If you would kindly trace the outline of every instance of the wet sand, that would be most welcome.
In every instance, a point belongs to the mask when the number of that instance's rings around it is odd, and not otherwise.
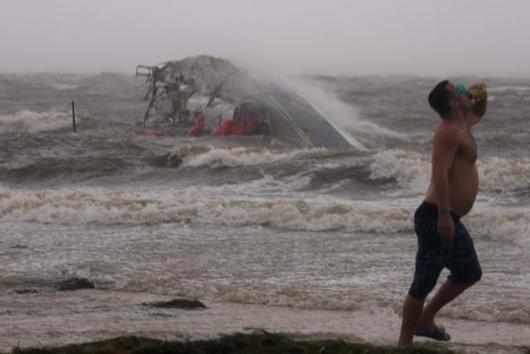
[[[356,311],[337,311],[296,309],[284,307],[227,303],[206,303],[207,309],[189,310],[155,308],[142,305],[147,302],[168,301],[168,297],[146,293],[138,293],[95,290],[81,290],[73,292],[50,292],[22,294],[18,297],[0,295],[0,306],[3,320],[0,329],[0,351],[7,352],[17,347],[23,348],[49,346],[62,346],[67,344],[87,342],[131,335],[166,340],[187,340],[210,339],[223,335],[237,333],[251,333],[257,330],[285,334],[292,338],[316,340],[327,339],[338,339],[351,342],[388,346],[394,346],[399,332],[399,316],[391,312],[386,313],[376,310],[364,309]],[[441,318],[440,320],[453,337],[452,342],[440,344],[424,339],[417,340],[423,345],[434,348],[442,348],[471,353],[525,353],[530,347],[530,328],[525,324],[479,322]]]

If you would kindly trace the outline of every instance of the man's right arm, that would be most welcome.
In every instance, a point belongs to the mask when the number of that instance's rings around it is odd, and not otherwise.
[[[471,112],[469,112],[465,119],[468,127],[472,127],[480,121],[485,114],[487,109],[487,103],[488,99],[487,94],[487,89],[485,84],[475,84],[470,87],[471,90],[479,88],[482,88],[483,92],[482,96],[475,99],[475,103],[473,108]]]
[[[453,164],[453,160],[459,146],[458,134],[459,136],[458,128],[450,126],[440,126],[435,133],[433,140],[432,171],[432,179],[437,202],[439,215],[438,220],[438,232],[445,238],[452,238],[454,235],[454,224],[450,214],[449,185],[449,174]]]

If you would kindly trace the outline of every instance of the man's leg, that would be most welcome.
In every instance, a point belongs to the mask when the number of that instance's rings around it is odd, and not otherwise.
[[[419,321],[421,316],[424,303],[424,299],[420,300],[415,298],[408,293],[405,300],[403,305],[403,309],[401,329],[399,341],[399,347],[409,347],[412,345],[413,337],[414,332]]]
[[[430,301],[424,308],[419,319],[418,325],[422,327],[426,327],[430,331],[434,330],[435,325],[434,318],[441,308],[453,300],[465,290],[470,287],[474,283],[460,284],[456,284],[448,280],[439,288],[435,295]]]
[[[463,224],[457,220],[456,228],[456,232],[447,266],[451,272],[447,280],[440,288],[432,299],[424,308],[419,321],[419,326],[425,327],[429,330],[433,330],[435,325],[434,318],[441,308],[453,300],[468,288],[480,280],[482,275],[482,271],[474,247],[473,242]]]

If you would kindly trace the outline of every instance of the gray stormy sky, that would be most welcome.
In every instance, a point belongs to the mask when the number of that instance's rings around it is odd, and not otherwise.
[[[106,70],[132,72],[137,64],[153,64],[197,54],[210,54],[292,73],[363,74],[390,74],[394,73],[428,75],[476,74],[481,75],[530,75],[530,1],[524,0],[310,0],[173,0],[0,0],[0,72],[52,71],[67,72],[94,72]]]

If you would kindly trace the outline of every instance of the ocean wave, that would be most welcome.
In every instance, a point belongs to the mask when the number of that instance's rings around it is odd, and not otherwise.
[[[71,113],[63,112],[55,110],[42,112],[37,112],[29,110],[22,110],[12,114],[0,115],[0,133],[13,132],[21,132],[32,133],[46,131],[50,131],[70,127],[72,123]]]
[[[475,234],[486,237],[514,242],[523,245],[530,245],[530,210],[527,208],[503,207],[505,208],[491,207],[477,207],[469,215],[465,217],[465,222],[468,228]]]
[[[376,153],[372,158],[369,168],[371,172],[370,177],[375,180],[384,179],[394,179],[398,184],[403,192],[410,193],[424,193],[429,184],[430,170],[430,163],[427,157],[416,152],[397,149],[392,149]]]
[[[277,152],[261,147],[246,147],[224,148],[202,147],[184,147],[178,149],[170,155],[168,161],[177,161],[184,167],[202,167],[204,166],[212,168],[229,167],[252,166],[270,164],[298,159],[311,158],[318,158],[335,156],[341,153],[323,148],[309,149],[297,149],[285,152]]]
[[[230,199],[226,197],[212,197],[195,193],[187,193],[180,191],[158,195],[145,195],[128,192],[109,192],[102,190],[82,190],[67,189],[61,190],[20,191],[6,190],[0,192],[0,221],[27,221],[47,223],[72,224],[94,223],[107,224],[155,224],[173,222],[228,225],[232,226],[247,225],[262,225],[295,230],[320,231],[325,230],[343,229],[367,232],[378,232],[385,233],[407,231],[411,230],[411,209],[392,206],[375,202],[346,202],[320,199],[279,199],[272,201],[264,199]]]
[[[235,226],[256,225],[275,227],[290,230],[315,231],[344,230],[354,232],[389,234],[404,232],[413,232],[412,215],[418,202],[415,198],[409,200],[355,201],[317,197],[264,199],[260,198],[251,198],[243,199],[238,193],[231,198],[177,190],[156,194],[151,193],[115,192],[93,189],[76,189],[26,191],[5,189],[0,192],[0,221],[19,221],[66,224],[139,224],[190,223]],[[473,233],[479,236],[504,237],[515,242],[526,243],[530,241],[530,214],[528,208],[504,208],[480,207],[464,220]]]
[[[88,177],[97,177],[118,172],[122,172],[128,167],[130,167],[130,163],[114,156],[82,156],[75,158],[58,158],[42,157],[34,161],[11,163],[0,166],[0,179],[14,181],[18,183],[25,182],[41,182],[58,177],[70,178],[79,180],[80,175]]]
[[[420,154],[416,152],[398,149],[392,149],[376,153],[372,158],[369,167],[371,172],[370,179],[395,180],[401,189],[395,193],[411,193],[422,194],[428,188],[431,170],[430,156]],[[480,183],[479,187],[481,191],[490,194],[526,191],[530,189],[530,159],[526,158],[509,159],[496,157],[478,161],[477,165]]]
[[[480,178],[480,188],[489,192],[505,192],[530,189],[530,158],[524,158],[510,159],[494,157],[487,160],[478,162],[478,166]]]
[[[287,178],[284,169],[277,169],[289,163],[291,167],[287,174],[304,179],[309,178],[310,186],[318,188],[321,184],[328,189],[330,184],[341,185],[350,180],[360,182],[364,185],[370,184],[375,186],[385,184],[391,181],[396,181],[401,189],[397,191],[423,193],[428,183],[430,165],[427,159],[415,152],[396,149],[388,150],[369,155],[365,153],[349,152],[342,152],[324,149],[299,149],[287,151],[276,151],[263,147],[250,147],[218,148],[202,146],[184,146],[158,160],[157,166],[197,168],[197,167],[220,168],[236,168],[262,166],[272,166],[269,177],[278,179],[278,184],[283,179]]]
[[[276,152],[263,148],[238,147],[230,149],[184,149],[171,156],[168,161],[175,157],[179,166],[192,167],[208,167],[212,168],[229,167],[233,168],[249,166],[270,165],[308,160],[308,164],[301,164],[291,172],[302,178],[310,176],[312,186],[323,184],[328,182],[336,184],[350,180],[360,182],[365,185],[371,180],[371,185],[383,187],[381,192],[394,195],[423,195],[429,186],[431,167],[430,156],[409,150],[395,149],[381,151],[371,155],[363,155],[342,153],[321,149],[303,149],[284,152]],[[530,160],[526,158],[511,159],[495,157],[478,161],[477,166],[479,171],[480,187],[481,192],[495,195],[499,193],[516,193],[530,190]],[[383,186],[393,182],[400,188],[389,189]]]

